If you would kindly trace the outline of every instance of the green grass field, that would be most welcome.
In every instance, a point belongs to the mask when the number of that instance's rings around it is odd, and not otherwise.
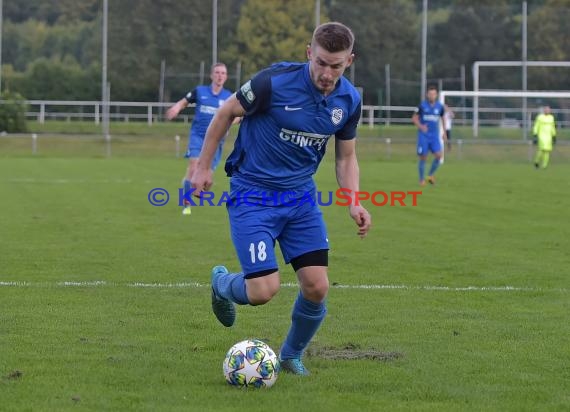
[[[171,137],[114,141],[112,158],[105,158],[105,144],[97,140],[42,140],[38,155],[30,156],[29,141],[0,139],[0,409],[4,411],[126,410],[165,411],[299,410],[316,411],[388,410],[455,411],[459,410],[534,411],[570,410],[570,310],[568,188],[569,154],[560,148],[548,170],[535,171],[527,161],[527,147],[507,148],[484,147],[479,154],[459,159],[453,151],[439,173],[437,187],[425,187],[416,207],[370,207],[375,227],[366,239],[360,240],[345,207],[324,207],[331,242],[329,314],[310,349],[306,362],[313,375],[305,379],[283,374],[271,390],[238,390],[224,383],[221,367],[225,353],[236,341],[258,336],[277,350],[286,333],[296,289],[285,285],[273,301],[262,307],[239,307],[237,324],[228,330],[219,325],[210,311],[209,272],[212,266],[223,262],[232,270],[239,269],[229,236],[226,212],[222,207],[195,207],[190,217],[181,216],[175,197],[186,163],[174,157]],[[389,157],[382,142],[363,139],[360,149],[362,190],[418,190],[413,146],[395,146]],[[329,154],[316,177],[321,191],[335,190],[334,167]],[[173,197],[165,207],[151,207],[146,195],[154,187],[165,187]],[[228,183],[220,170],[216,174],[215,192],[227,189]],[[282,265],[282,282],[295,282],[293,269]]]

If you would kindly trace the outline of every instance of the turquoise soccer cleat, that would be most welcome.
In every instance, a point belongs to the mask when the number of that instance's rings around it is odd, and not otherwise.
[[[227,299],[217,296],[214,290],[214,285],[218,276],[230,273],[225,266],[215,266],[212,270],[211,274],[212,294],[212,309],[219,322],[226,327],[230,327],[235,323],[236,315],[235,304]]]
[[[292,359],[283,359],[285,360],[280,359],[280,370],[296,375],[303,376],[307,376],[311,374],[305,367],[301,359],[299,358],[294,358]]]

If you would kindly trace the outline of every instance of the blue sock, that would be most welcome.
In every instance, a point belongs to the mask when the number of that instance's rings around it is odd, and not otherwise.
[[[213,286],[214,291],[217,296],[224,298],[241,305],[250,304],[249,300],[247,296],[245,278],[243,273],[238,273],[236,274],[229,274],[221,275],[216,278],[216,282]]]
[[[304,298],[300,292],[293,306],[292,319],[292,323],[286,339],[281,349],[280,355],[281,359],[285,359],[300,358],[305,348],[319,328],[327,313],[325,302],[315,303]]]
[[[185,178],[184,178],[183,182],[184,190],[184,195],[185,195],[191,191],[191,182]]]
[[[438,168],[440,164],[440,159],[436,158],[434,158],[432,162],[429,174],[429,176],[433,176],[435,172]]]
[[[421,182],[422,181],[424,180],[425,170],[425,161],[424,159],[420,159],[418,163],[419,178]]]

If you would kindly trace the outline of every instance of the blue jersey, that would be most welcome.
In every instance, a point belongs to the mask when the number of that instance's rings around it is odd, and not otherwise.
[[[310,77],[308,63],[278,63],[260,72],[238,90],[236,96],[247,113],[242,121],[233,151],[227,159],[225,170],[233,181],[239,181],[242,185],[279,190],[313,190],[315,186],[312,178],[325,153],[327,143],[330,137],[334,136],[338,139],[347,140],[355,138],[357,125],[361,114],[361,101],[359,93],[345,77],[340,78],[334,91],[325,97],[314,85]]]
[[[232,94],[229,90],[222,88],[217,95],[213,93],[211,85],[205,85],[197,87],[186,95],[187,103],[196,103],[195,116],[192,122],[191,131],[191,135],[199,136],[203,138],[213,117],[219,108]]]
[[[433,105],[429,103],[429,101],[425,100],[417,107],[416,112],[419,115],[420,123],[428,126],[428,132],[426,133],[418,130],[418,137],[425,137],[439,140],[441,132],[440,133],[441,119],[443,118],[445,110],[443,105],[437,100]]]

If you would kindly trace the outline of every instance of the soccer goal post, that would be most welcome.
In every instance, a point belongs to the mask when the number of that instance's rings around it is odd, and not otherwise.
[[[487,90],[483,91],[440,91],[440,101],[444,104],[448,104],[451,106],[458,106],[451,103],[452,98],[471,99],[479,101],[484,98],[491,99],[495,99],[495,104],[485,106],[480,104],[473,106],[472,117],[472,125],[473,137],[479,137],[479,128],[481,123],[480,112],[487,111],[503,112],[506,113],[510,111],[520,113],[523,121],[527,121],[529,115],[537,112],[536,107],[547,105],[544,103],[557,99],[566,99],[570,100],[570,91],[531,91],[509,90]],[[514,104],[496,104],[501,98],[504,103],[509,99],[526,99],[534,99],[538,103],[533,107],[528,108],[524,114],[523,112],[522,105]]]

